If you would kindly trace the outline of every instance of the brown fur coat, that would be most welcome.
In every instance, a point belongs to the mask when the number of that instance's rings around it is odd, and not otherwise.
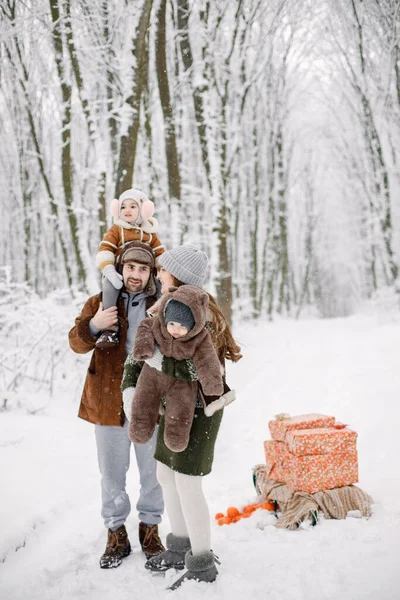
[[[157,345],[162,355],[178,360],[191,359],[196,369],[198,379],[205,394],[212,396],[222,396],[224,388],[220,364],[209,333],[205,328],[205,323],[208,305],[208,295],[197,287],[187,285],[183,285],[162,297],[160,304],[160,309],[156,317],[144,319],[138,327],[133,353],[134,359],[144,360],[152,357]],[[129,435],[131,440],[137,443],[146,443],[152,436],[158,417],[161,398],[166,398],[164,440],[167,447],[174,452],[181,452],[187,448],[197,399],[198,382],[177,380],[145,363],[138,380],[132,407]],[[189,306],[194,316],[195,326],[184,336],[175,340],[168,332],[163,319],[167,303],[172,298]]]

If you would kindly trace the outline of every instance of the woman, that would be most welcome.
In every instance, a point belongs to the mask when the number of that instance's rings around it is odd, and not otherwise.
[[[161,293],[164,294],[168,292],[169,287],[187,284],[202,287],[204,282],[208,261],[207,255],[193,246],[180,246],[161,255],[158,260],[159,267],[158,278],[161,284]],[[236,344],[224,315],[213,296],[209,293],[209,311],[207,323],[222,365],[225,359],[235,362],[241,359],[240,347]],[[157,302],[147,313],[155,314],[157,307]]]
[[[157,461],[157,477],[163,489],[165,503],[172,530],[167,536],[166,542],[167,550],[147,561],[146,568],[153,572],[163,572],[171,568],[188,570],[169,588],[175,590],[187,579],[209,582],[214,581],[218,572],[215,565],[215,557],[211,550],[210,517],[207,503],[202,488],[202,478],[211,471],[215,444],[223,413],[223,406],[232,401],[232,394],[226,386],[227,393],[221,398],[202,398],[202,393],[199,385],[199,398],[192,424],[188,447],[182,452],[173,452],[167,448],[164,442],[164,417],[161,415],[155,457]],[[160,269],[158,274],[163,294],[167,293],[170,287],[178,287],[185,284],[202,287],[205,277],[208,261],[206,254],[193,246],[180,246],[159,256]],[[225,359],[237,361],[241,358],[240,349],[234,340],[227,322],[213,297],[209,294],[209,307],[207,323],[221,366],[223,378],[225,374],[224,363]],[[192,369],[183,361],[177,361],[163,357],[162,370],[178,378],[191,377]],[[123,391],[125,397],[128,383],[124,373]],[[158,308],[155,304],[152,308],[153,316]],[[129,360],[135,369],[135,361]],[[205,411],[204,404],[209,405]]]

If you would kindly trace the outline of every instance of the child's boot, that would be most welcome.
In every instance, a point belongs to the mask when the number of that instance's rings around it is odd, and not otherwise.
[[[166,539],[166,545],[167,549],[163,552],[150,558],[145,564],[145,568],[152,572],[160,573],[172,568],[180,570],[185,568],[185,555],[190,549],[190,541],[188,537],[179,537],[169,533]]]
[[[96,346],[102,348],[106,348],[114,346],[118,344],[119,344],[119,338],[118,333],[117,331],[109,330],[104,330],[99,337],[96,342]]]
[[[187,570],[173,585],[168,588],[170,590],[174,590],[178,588],[187,580],[194,580],[200,582],[212,583],[218,575],[218,571],[215,564],[217,560],[214,554],[211,550],[202,554],[197,555],[193,555],[190,549],[185,556],[185,565]]]

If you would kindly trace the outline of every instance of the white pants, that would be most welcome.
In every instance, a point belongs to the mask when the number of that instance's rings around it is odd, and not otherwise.
[[[126,476],[130,463],[131,442],[128,436],[128,420],[125,420],[125,427],[95,425],[95,435],[97,447],[98,461],[101,477],[102,509],[101,513],[106,527],[114,531],[124,524],[131,510],[130,500],[126,490]],[[162,490],[156,475],[156,468],[157,462],[154,458],[154,454],[157,436],[158,426],[151,439],[144,445],[133,444],[135,452],[140,481],[140,489],[139,498],[136,506],[139,520],[149,525],[159,524],[164,510],[164,504]]]
[[[208,506],[202,488],[202,477],[185,475],[174,471],[162,463],[157,461],[157,477],[162,487],[167,513],[170,521],[172,534],[178,537],[189,537],[193,555],[202,554],[210,550],[210,518]]]

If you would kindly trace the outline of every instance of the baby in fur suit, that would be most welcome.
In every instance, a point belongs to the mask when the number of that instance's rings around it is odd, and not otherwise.
[[[138,380],[132,406],[129,434],[131,440],[136,443],[146,443],[151,437],[158,420],[161,398],[165,400],[165,418],[164,443],[172,452],[183,452],[188,444],[197,398],[198,382],[178,380],[162,372],[161,367],[163,355],[178,360],[191,359],[196,371],[198,379],[206,396],[221,396],[224,389],[220,363],[209,333],[205,326],[208,303],[208,295],[196,286],[182,285],[162,297],[157,317],[144,319],[140,324],[137,331],[133,354],[134,360],[146,360]]]

